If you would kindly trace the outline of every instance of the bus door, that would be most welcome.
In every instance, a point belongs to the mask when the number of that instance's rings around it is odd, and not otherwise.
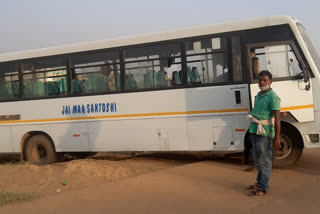
[[[314,121],[313,96],[311,88],[311,83],[309,79],[311,75],[308,71],[306,64],[303,61],[294,43],[290,41],[285,42],[263,43],[251,45],[247,45],[247,50],[248,62],[251,80],[250,87],[251,92],[252,108],[253,106],[255,97],[260,90],[258,86],[258,73],[263,70],[268,70],[273,75],[272,87],[281,100],[281,111],[286,113],[286,120],[290,122],[305,122]]]
[[[200,113],[197,115],[192,113],[187,120],[189,145],[190,150],[197,151],[212,151],[216,150],[227,151],[239,151],[243,150],[243,144],[242,142],[245,137],[245,132],[249,124],[247,119],[247,115],[249,110],[249,88],[248,84],[243,82],[242,62],[241,51],[240,35],[235,35],[229,38],[223,37],[217,37],[186,42],[187,61],[187,65],[190,71],[196,70],[199,80],[196,84],[200,86],[202,84],[213,84],[209,87],[205,87],[191,88],[186,90],[186,102],[187,110],[193,113]],[[193,84],[190,80],[193,78],[188,78],[189,85]]]

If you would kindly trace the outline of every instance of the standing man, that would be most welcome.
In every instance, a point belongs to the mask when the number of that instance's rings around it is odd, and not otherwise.
[[[249,196],[256,197],[262,196],[266,194],[268,190],[268,185],[271,172],[272,168],[273,147],[276,149],[280,149],[280,100],[276,93],[272,90],[271,86],[272,80],[272,75],[269,71],[263,70],[258,75],[259,87],[261,91],[256,95],[253,109],[248,117],[251,122],[249,131],[252,135],[253,157],[254,163],[258,171],[256,180],[256,184],[249,187],[252,191]]]

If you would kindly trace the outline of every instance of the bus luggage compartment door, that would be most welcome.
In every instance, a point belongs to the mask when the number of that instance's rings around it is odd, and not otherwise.
[[[6,127],[0,126],[0,134],[1,138],[0,145],[0,153],[6,153],[13,152],[13,149],[11,137],[11,132],[10,127]]]

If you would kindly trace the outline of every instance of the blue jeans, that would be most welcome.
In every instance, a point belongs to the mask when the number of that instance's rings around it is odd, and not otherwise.
[[[270,176],[272,169],[272,157],[273,149],[272,138],[263,136],[256,135],[252,134],[253,157],[254,163],[258,171],[257,178],[257,183],[260,190],[267,191],[269,187],[268,185]]]

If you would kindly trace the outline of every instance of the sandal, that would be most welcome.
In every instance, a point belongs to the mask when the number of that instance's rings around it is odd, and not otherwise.
[[[265,195],[268,193],[265,191],[261,190],[257,189],[259,190],[251,191],[251,193],[247,196],[254,197],[260,197]]]

